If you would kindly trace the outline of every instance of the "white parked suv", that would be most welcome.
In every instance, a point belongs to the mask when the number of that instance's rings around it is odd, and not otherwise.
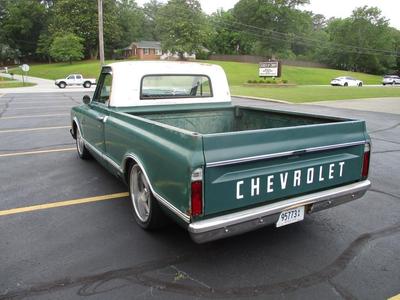
[[[396,75],[385,75],[382,82],[383,85],[393,85],[400,84],[400,77]]]
[[[64,88],[67,86],[72,86],[76,85],[85,87],[86,88],[90,88],[91,86],[96,84],[96,79],[92,79],[92,78],[89,79],[85,78],[80,74],[70,74],[64,79],[58,79],[55,81],[55,85],[56,85],[60,88]]]

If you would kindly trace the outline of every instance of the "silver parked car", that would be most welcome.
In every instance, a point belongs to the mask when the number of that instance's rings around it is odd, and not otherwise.
[[[382,84],[385,85],[393,85],[400,84],[400,77],[396,75],[385,75],[382,81]]]

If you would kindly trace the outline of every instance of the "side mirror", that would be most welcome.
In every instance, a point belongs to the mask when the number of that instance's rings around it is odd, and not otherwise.
[[[90,97],[91,96],[86,95],[84,96],[83,97],[83,103],[87,105],[88,104],[89,104],[91,100]]]

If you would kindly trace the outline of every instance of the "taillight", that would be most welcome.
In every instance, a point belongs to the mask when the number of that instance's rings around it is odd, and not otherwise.
[[[202,215],[203,211],[203,196],[202,192],[203,186],[202,188],[203,173],[201,168],[195,170],[192,174],[191,181],[191,192],[190,213],[192,217],[194,217]]]
[[[363,161],[362,170],[362,178],[365,179],[368,177],[369,170],[370,156],[370,144],[368,143],[366,143],[364,149]]]

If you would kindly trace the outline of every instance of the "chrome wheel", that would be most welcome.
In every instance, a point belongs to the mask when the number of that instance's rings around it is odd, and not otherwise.
[[[77,149],[80,156],[82,156],[83,155],[84,143],[83,139],[80,132],[79,128],[78,127],[76,137]]]
[[[78,125],[76,123],[76,146],[78,154],[78,156],[82,159],[87,159],[91,157],[85,145],[84,140],[80,131],[80,129]]]
[[[152,196],[150,188],[146,178],[143,172],[137,164],[132,167],[130,174],[130,191],[131,191],[130,195],[134,210],[137,217],[141,222],[146,223],[149,219],[151,211],[151,204]]]

